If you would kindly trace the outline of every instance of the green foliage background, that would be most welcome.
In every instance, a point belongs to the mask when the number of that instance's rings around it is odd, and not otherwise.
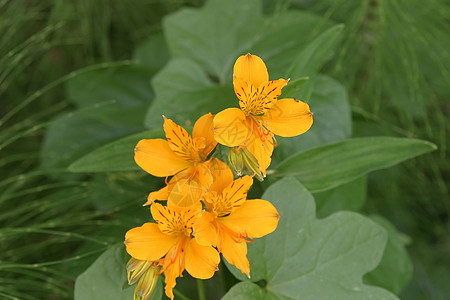
[[[419,0],[307,1],[262,1],[263,14],[246,12],[254,1],[248,1],[232,15],[236,28],[248,24],[239,35],[225,35],[233,28],[225,27],[219,37],[207,30],[180,34],[183,24],[193,26],[204,21],[190,16],[197,10],[176,11],[182,7],[201,8],[204,1],[89,1],[46,1],[0,0],[0,278],[0,299],[69,299],[73,297],[75,280],[108,248],[120,264],[124,254],[111,246],[123,240],[125,231],[148,220],[148,212],[140,207],[148,192],[161,186],[162,182],[138,170],[127,154],[139,139],[160,136],[161,110],[167,110],[182,122],[197,115],[183,116],[183,103],[200,96],[206,101],[193,110],[200,114],[203,105],[214,99],[217,110],[234,100],[231,85],[231,66],[237,56],[249,50],[266,58],[271,77],[284,76],[295,57],[312,57],[297,62],[289,74],[312,77],[297,92],[309,101],[316,115],[324,115],[327,122],[317,121],[309,134],[293,140],[281,140],[274,162],[279,174],[294,176],[314,193],[314,199],[301,187],[317,208],[318,223],[338,218],[333,212],[347,210],[360,212],[385,228],[389,235],[384,255],[376,270],[363,278],[365,283],[385,288],[405,299],[446,299],[450,293],[448,222],[450,207],[447,187],[450,167],[447,156],[450,65],[448,30],[450,6],[447,1],[432,0],[425,4]],[[377,163],[339,183],[338,188],[323,190],[308,186],[305,176],[283,169],[283,159],[299,151],[334,142],[335,149],[347,149],[345,139],[372,136],[408,137],[432,141],[439,149],[391,168],[360,177],[369,171],[392,165],[408,157],[393,149],[402,158],[383,165]],[[237,280],[223,265],[219,274],[205,284],[210,297],[222,297]],[[261,293],[258,285],[247,282],[236,285],[227,297],[243,294],[239,289]],[[196,296],[187,277],[176,285],[184,294]],[[256,198],[275,180],[275,175],[253,190]],[[221,52],[210,51],[203,42],[208,39],[220,44]],[[328,166],[316,150],[318,174]],[[421,149],[425,144],[407,141],[403,149]],[[197,87],[177,94],[177,82],[189,82],[182,88]],[[308,162],[307,152],[299,152],[295,160]],[[295,31],[304,20],[311,25],[302,32]],[[410,281],[411,270],[405,246],[415,267]],[[260,275],[270,288],[271,279]],[[214,5],[221,6],[228,1],[216,1]],[[283,55],[272,52],[281,47]]]

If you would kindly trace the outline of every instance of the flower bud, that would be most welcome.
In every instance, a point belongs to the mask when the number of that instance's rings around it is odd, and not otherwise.
[[[148,300],[150,297],[156,285],[161,267],[156,267],[153,261],[138,260],[132,257],[127,264],[127,274],[129,286],[137,282],[134,293],[134,300]]]
[[[231,169],[236,176],[241,176],[245,174],[253,175],[260,181],[264,181],[264,176],[259,169],[259,165],[257,159],[249,152],[247,148],[230,147],[228,153],[228,163]]]

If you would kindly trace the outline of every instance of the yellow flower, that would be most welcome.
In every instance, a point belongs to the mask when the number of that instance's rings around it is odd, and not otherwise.
[[[276,229],[279,219],[279,215],[276,209],[270,202],[260,199],[246,200],[247,192],[253,182],[252,176],[245,176],[233,181],[225,178],[218,178],[221,188],[208,192],[204,200],[206,209],[197,220],[194,226],[194,234],[199,244],[215,246],[221,252],[228,262],[236,266],[243,273],[250,277],[250,269],[247,257],[247,242],[251,242],[255,238],[261,237],[270,233]]]
[[[207,160],[208,156],[217,145],[212,128],[213,115],[209,113],[199,118],[194,126],[192,136],[183,128],[175,123],[171,120],[164,117],[164,129],[167,140],[161,139],[146,139],[139,141],[135,148],[135,160],[138,165],[147,172],[155,176],[162,177],[166,177],[173,176],[164,188],[156,192],[150,193],[146,204],[151,204],[155,200],[169,200],[169,205],[174,205],[182,207],[188,207],[198,202],[204,192],[210,187],[213,182],[215,172],[221,172],[217,169],[223,168],[223,162],[222,164],[216,160]]]
[[[235,93],[239,100],[240,108],[228,108],[218,113],[214,118],[214,137],[220,143],[229,147],[247,147],[250,152],[258,161],[260,170],[264,175],[270,164],[273,147],[277,144],[274,135],[290,137],[299,135],[307,131],[313,123],[312,114],[307,104],[296,99],[290,98],[277,100],[283,87],[287,85],[288,80],[282,79],[270,81],[267,69],[263,61],[258,56],[247,54],[238,58],[235,63],[233,73],[233,83]]]
[[[146,223],[142,226],[131,229],[126,233],[125,242],[127,252],[134,258],[138,260],[149,261],[153,261],[153,265],[162,267],[160,273],[164,272],[165,276],[165,292],[168,297],[174,299],[173,290],[176,284],[176,278],[181,277],[184,269],[188,271],[191,276],[201,279],[208,279],[212,277],[217,269],[220,259],[218,252],[211,246],[200,245],[195,238],[191,237],[192,227],[202,209],[201,203],[199,202],[189,208],[175,210],[157,203],[153,204],[150,209],[153,217],[157,223]]]

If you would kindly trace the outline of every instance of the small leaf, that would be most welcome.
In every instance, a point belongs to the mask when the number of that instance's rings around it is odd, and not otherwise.
[[[383,287],[397,294],[398,294],[406,287],[412,276],[413,266],[411,260],[405,247],[409,242],[409,238],[401,233],[387,220],[380,216],[371,216],[370,218],[375,222],[382,226],[388,233],[389,237],[381,262],[376,269],[365,275],[364,280],[367,284],[372,284]]]
[[[278,98],[291,98],[291,97],[296,91],[298,89],[303,85],[309,80],[309,77],[308,76],[304,76],[304,77],[297,78],[289,81],[289,84],[282,89],[282,95]]]
[[[154,130],[146,131],[131,135],[103,146],[82,157],[73,163],[68,168],[70,172],[104,172],[121,171],[136,170],[140,169],[134,161],[134,148],[140,139],[146,139],[159,138],[163,137],[163,131],[161,130]]]
[[[253,282],[264,280],[267,284],[262,291],[268,299],[288,300],[293,299],[312,300],[319,299],[323,300],[332,299],[358,300],[365,299],[397,299],[395,295],[381,288],[363,284],[362,279],[363,275],[376,267],[380,262],[387,239],[387,233],[383,228],[370,220],[356,213],[348,212],[339,212],[321,220],[316,219],[314,201],[312,195],[294,178],[285,178],[271,186],[261,198],[271,201],[280,213],[280,221],[276,230],[267,236],[256,240],[249,246],[248,257],[250,262],[251,278]],[[255,285],[241,284],[234,289],[249,287],[252,295],[257,294]],[[237,278],[246,280],[240,271],[232,266],[231,271]],[[242,299],[255,299],[244,293]],[[233,290],[229,293],[237,294]]]
[[[75,283],[74,300],[98,299],[119,300],[128,300],[133,299],[134,286],[128,287],[127,281],[126,266],[129,256],[126,254],[124,245],[120,244],[111,248],[102,254],[85,272],[78,276]],[[161,299],[162,295],[162,289],[161,280],[160,278],[150,299],[152,300]],[[123,289],[124,286],[128,288]]]
[[[354,138],[319,147],[295,154],[286,159],[278,166],[274,175],[277,177],[290,176],[294,176],[304,184],[310,191],[315,192],[323,191],[344,184],[372,171],[392,166],[407,159],[435,150],[436,146],[434,144],[421,140],[405,138],[381,137],[370,137],[366,138]]]

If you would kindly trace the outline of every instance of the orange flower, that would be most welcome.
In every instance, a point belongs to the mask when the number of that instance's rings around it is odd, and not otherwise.
[[[200,202],[186,209],[175,210],[157,203],[151,205],[151,214],[157,223],[146,223],[142,226],[131,229],[126,233],[125,240],[126,250],[135,260],[152,261],[152,267],[162,267],[160,273],[164,272],[165,276],[165,292],[168,297],[174,299],[173,290],[176,284],[176,278],[181,277],[184,269],[188,271],[191,276],[201,279],[208,279],[212,277],[217,269],[220,259],[218,252],[210,246],[200,245],[195,238],[191,237],[192,227],[202,209],[201,203]]]
[[[253,182],[252,176],[245,176],[235,180],[229,180],[225,178],[218,178],[221,188],[217,190],[213,190],[207,193],[204,201],[207,208],[197,220],[194,226],[194,234],[199,244],[215,246],[221,252],[228,262],[234,265],[242,271],[245,275],[250,276],[250,269],[247,257],[247,242],[251,242],[253,238],[261,237],[270,233],[276,229],[279,219],[279,215],[276,209],[270,202],[260,199],[250,200],[246,200],[247,192]]]
[[[224,167],[224,163],[218,162],[218,160],[207,160],[208,156],[217,145],[212,128],[213,115],[209,113],[199,118],[194,126],[192,136],[183,128],[175,123],[171,120],[164,117],[164,129],[167,140],[161,139],[145,139],[140,141],[135,148],[135,160],[138,165],[147,172],[155,176],[162,177],[166,177],[173,176],[164,188],[156,192],[150,193],[146,204],[151,204],[155,200],[169,200],[169,205],[174,205],[182,207],[187,207],[196,203],[200,199],[202,194],[210,187],[213,182],[214,174]]]
[[[273,148],[276,144],[275,134],[284,137],[290,137],[299,135],[305,132],[311,127],[313,120],[308,104],[292,98],[277,100],[283,87],[287,85],[288,80],[282,79],[270,81],[267,69],[263,61],[258,56],[247,54],[237,58],[234,67],[233,82],[235,93],[239,100],[240,108],[228,108],[218,113],[214,118],[214,137],[220,143],[229,147],[246,147],[258,161],[260,170],[265,176],[266,170],[270,165]]]

